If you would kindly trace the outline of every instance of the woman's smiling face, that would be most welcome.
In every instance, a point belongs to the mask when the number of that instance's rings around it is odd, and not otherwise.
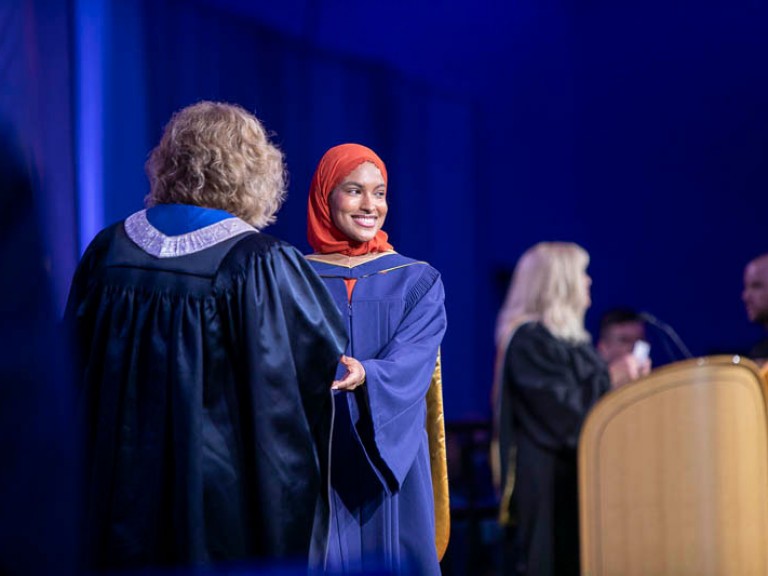
[[[345,177],[342,181],[332,192],[329,199],[329,205],[331,218],[335,226],[351,240],[362,243],[372,240],[384,224],[388,208],[386,198],[386,183],[379,169],[372,162],[364,162]]]

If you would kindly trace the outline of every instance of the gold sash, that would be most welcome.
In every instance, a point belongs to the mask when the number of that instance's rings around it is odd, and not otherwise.
[[[426,397],[427,403],[427,417],[426,426],[429,442],[431,473],[433,489],[435,520],[435,543],[437,551],[438,560],[442,559],[447,548],[450,535],[450,507],[446,452],[446,445],[442,390],[442,379],[440,351],[438,355],[429,390]]]

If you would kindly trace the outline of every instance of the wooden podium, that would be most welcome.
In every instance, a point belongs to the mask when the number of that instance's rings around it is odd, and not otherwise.
[[[579,447],[579,484],[582,574],[591,576],[708,575],[768,575],[768,419],[766,407],[766,382],[753,362],[739,357],[715,356],[681,362],[658,369],[646,378],[606,395],[590,413],[582,430]]]

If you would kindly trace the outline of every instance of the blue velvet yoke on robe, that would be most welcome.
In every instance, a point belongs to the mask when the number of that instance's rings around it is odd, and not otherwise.
[[[321,281],[295,247],[257,231],[228,214],[192,206],[158,206],[105,229],[92,242],[76,270],[65,319],[73,332],[78,353],[77,374],[81,423],[85,434],[86,562],[91,569],[113,569],[207,564],[258,559],[292,558],[306,563],[312,535],[324,537],[315,524],[327,525],[327,509],[322,499],[332,412],[330,385],[346,339],[343,321]]]
[[[347,354],[361,361],[366,371],[366,383],[352,392],[335,393],[336,412],[333,435],[331,473],[332,499],[332,520],[326,564],[328,571],[351,573],[381,569],[400,574],[431,575],[440,573],[435,546],[434,509],[427,434],[425,430],[426,396],[434,369],[438,350],[446,327],[443,286],[438,272],[428,265],[394,253],[352,268],[312,261],[312,265],[325,282],[346,320],[350,337]],[[343,278],[357,279],[349,302]]]

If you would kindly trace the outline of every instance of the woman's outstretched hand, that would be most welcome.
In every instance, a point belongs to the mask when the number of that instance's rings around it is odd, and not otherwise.
[[[348,370],[342,379],[333,381],[331,389],[335,390],[341,390],[350,391],[362,385],[365,381],[365,370],[362,364],[354,358],[342,355],[339,362]]]

